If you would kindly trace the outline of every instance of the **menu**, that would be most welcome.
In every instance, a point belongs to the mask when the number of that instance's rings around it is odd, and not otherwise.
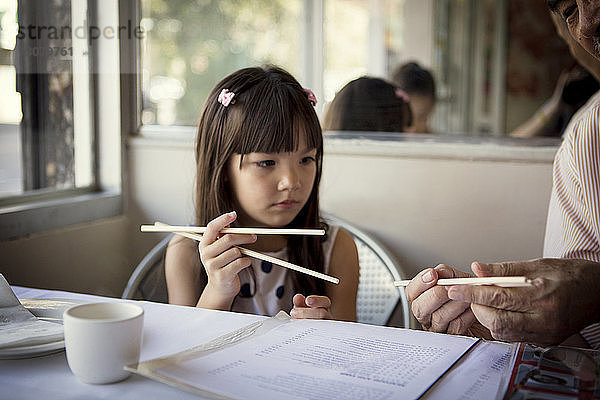
[[[265,399],[314,399],[318,398],[337,399],[415,399],[420,397],[466,353],[480,341],[476,338],[436,334],[428,332],[337,321],[317,320],[294,320],[281,311],[276,317],[252,324],[209,343],[169,356],[147,361],[127,367],[131,371],[211,398],[226,399],[260,398]]]

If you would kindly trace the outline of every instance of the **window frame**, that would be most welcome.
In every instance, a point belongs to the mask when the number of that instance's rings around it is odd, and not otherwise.
[[[122,167],[124,154],[123,128],[136,123],[124,120],[125,116],[136,115],[129,112],[136,98],[122,98],[121,102],[113,100],[120,98],[127,89],[128,80],[132,79],[129,75],[137,75],[137,70],[125,77],[120,74],[124,61],[135,54],[135,40],[108,40],[100,36],[91,47],[91,72],[92,134],[95,142],[94,149],[94,164],[95,184],[89,187],[55,191],[42,191],[5,198],[0,201],[0,240],[13,240],[33,234],[120,215],[123,211],[123,190],[124,172]],[[102,0],[102,8],[98,0],[87,0],[88,8],[89,25],[102,26],[116,26],[125,18],[131,18],[139,24],[139,16],[135,13],[136,7],[128,6],[134,2],[120,2],[116,0]]]

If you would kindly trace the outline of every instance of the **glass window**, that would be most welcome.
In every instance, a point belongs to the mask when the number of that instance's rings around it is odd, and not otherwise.
[[[20,131],[19,127],[22,117],[20,94],[16,90],[16,72],[13,61],[14,51],[18,29],[17,24],[17,0],[2,0],[0,4],[0,90],[3,94],[0,98],[0,196],[4,196],[22,192],[22,165]]]
[[[0,193],[4,205],[22,201],[22,195],[52,194],[63,191],[93,187],[94,181],[93,132],[91,122],[91,95],[89,50],[86,38],[74,33],[77,27],[84,27],[88,20],[87,2],[83,0],[52,2],[39,2],[8,0],[0,0],[0,87],[3,94],[0,98]]]
[[[301,63],[302,0],[206,0],[202,1],[142,0],[142,26],[146,33],[142,46],[142,122],[146,124],[167,125],[196,125],[203,102],[214,85],[226,75],[242,67],[271,63],[282,66],[297,76]]]
[[[323,75],[324,93],[325,101],[330,102],[338,91],[348,82],[363,75],[370,75],[384,77],[397,65],[402,54],[402,46],[403,12],[404,0],[326,0],[325,5],[324,29],[325,33],[325,62]]]
[[[403,0],[325,0],[323,12],[317,12],[320,3],[309,0],[258,0],[184,1],[142,0],[142,25],[147,33],[142,48],[142,122],[147,125],[196,125],[203,102],[211,88],[227,74],[243,67],[272,63],[283,67],[319,94],[322,87],[324,100],[329,102],[345,83],[366,73],[383,76],[395,65],[400,54]],[[323,70],[310,72],[302,68],[307,65],[323,65]],[[324,102],[319,102],[320,111]]]
[[[436,131],[449,134],[484,136],[503,136],[525,122],[551,97],[561,71],[572,67],[576,62],[571,56],[565,43],[556,33],[547,5],[543,2],[534,2],[527,0],[439,0],[434,2],[434,27],[435,39],[433,68],[437,81],[438,97],[434,125]],[[575,110],[565,104],[557,125],[570,119]],[[545,134],[545,136],[559,136],[565,125],[552,130],[556,134]]]
[[[142,7],[142,25],[147,33],[142,42],[142,123],[146,125],[196,125],[205,98],[212,87],[227,74],[242,67],[272,63],[281,65],[314,91],[319,99],[317,111],[322,112],[340,89],[348,82],[363,75],[387,78],[396,67],[407,61],[415,61],[432,72],[436,83],[437,99],[432,126],[434,133],[462,135],[501,136],[517,127],[551,95],[558,75],[563,68],[573,63],[566,46],[555,33],[546,5],[528,0],[439,0],[427,2],[416,0],[200,0],[193,1],[140,0]],[[531,28],[530,20],[539,21]]]

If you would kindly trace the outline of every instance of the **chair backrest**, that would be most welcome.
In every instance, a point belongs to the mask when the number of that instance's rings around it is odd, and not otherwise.
[[[411,320],[408,303],[403,289],[393,286],[393,281],[403,279],[403,272],[398,262],[390,255],[388,251],[372,237],[357,227],[341,219],[330,214],[322,213],[325,220],[341,227],[350,233],[353,237],[357,247],[360,267],[360,275],[357,299],[357,316],[358,322],[379,325],[384,325],[409,328]],[[134,270],[122,294],[122,299],[140,299],[168,303],[168,298],[164,268],[164,259],[167,246],[173,235],[168,235],[157,244],[142,260]]]
[[[164,238],[148,252],[132,273],[121,297],[124,299],[139,299],[165,303],[168,303],[168,298],[164,266],[164,260],[167,246],[174,234],[170,234]]]
[[[325,220],[339,226],[349,232],[353,237],[358,251],[360,274],[357,301],[357,322],[379,325],[384,325],[411,328],[411,319],[408,302],[404,290],[394,286],[393,281],[403,279],[403,270],[398,262],[394,258],[376,239],[357,227],[333,215],[321,212]]]

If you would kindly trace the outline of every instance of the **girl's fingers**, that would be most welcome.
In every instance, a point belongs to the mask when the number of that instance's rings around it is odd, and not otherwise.
[[[229,276],[237,275],[241,270],[251,266],[252,261],[249,257],[242,257],[240,250],[236,248],[232,248],[219,255],[219,256],[206,262],[204,266],[209,276],[219,274],[221,279],[225,278],[222,274],[231,275]]]
[[[226,234],[211,244],[206,246],[201,243],[199,245],[200,257],[203,263],[215,258],[234,247],[235,246],[243,244],[253,243],[257,240],[257,236],[254,234],[249,235],[247,234]]]
[[[200,244],[203,248],[213,243],[217,240],[220,231],[227,226],[234,222],[237,217],[236,211],[232,211],[232,212],[224,214],[214,219],[207,224],[207,228],[202,237]]]
[[[224,273],[233,274],[231,275],[236,275],[242,270],[248,267],[252,264],[252,260],[250,258],[246,257],[242,257],[235,260],[224,267],[220,270]]]
[[[206,260],[203,264],[208,274],[213,273],[225,267],[232,262],[242,257],[240,250],[236,248],[231,248],[225,251],[213,258],[206,259]]]
[[[306,297],[301,294],[295,294],[293,298],[293,306],[296,307],[306,307],[305,298]]]
[[[331,315],[328,309],[324,308],[293,308],[290,314],[292,318],[299,319],[331,319]]]
[[[294,308],[292,309],[290,314],[293,318],[300,319],[332,319],[329,309],[331,302],[327,296],[321,296],[313,295],[305,297],[300,294],[296,294],[293,299]]]
[[[301,294],[296,294],[293,298],[293,303],[294,307],[311,308],[327,308],[331,307],[331,300],[326,296],[311,295],[306,297]]]
[[[311,308],[327,308],[331,307],[331,301],[327,296],[323,296],[311,295],[307,297],[305,301],[307,306]]]
[[[228,233],[228,234],[222,236],[215,242],[209,246],[205,247],[205,254],[210,257],[210,256],[215,257],[220,254],[233,247],[234,246],[238,246],[242,244],[255,243],[257,238],[255,234],[249,235],[232,234]]]

